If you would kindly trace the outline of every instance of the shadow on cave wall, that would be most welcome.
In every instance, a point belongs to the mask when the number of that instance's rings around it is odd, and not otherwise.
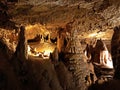
[[[14,22],[13,21],[9,21],[9,20],[5,22],[0,22],[0,28],[2,28],[6,30],[14,30],[12,29],[18,30],[18,28]]]

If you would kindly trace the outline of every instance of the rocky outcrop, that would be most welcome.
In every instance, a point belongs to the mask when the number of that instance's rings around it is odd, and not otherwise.
[[[13,47],[9,41],[8,42],[6,38],[1,38],[0,41],[0,51],[2,52],[1,55],[2,53],[4,58],[5,56],[9,61],[11,59],[14,53]]]
[[[111,43],[111,52],[113,61],[113,65],[115,70],[114,77],[116,79],[120,79],[120,45],[119,47],[120,41],[120,26],[116,26],[114,29],[114,32]]]

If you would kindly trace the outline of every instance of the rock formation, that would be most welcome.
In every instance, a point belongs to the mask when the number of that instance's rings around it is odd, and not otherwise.
[[[7,58],[9,61],[14,53],[13,49],[10,43],[6,41],[8,40],[5,38],[1,38],[0,41],[0,51],[3,53],[0,53],[4,55],[3,56]]]
[[[25,27],[23,26],[21,26],[20,29],[19,37],[18,44],[16,48],[16,52],[15,53],[16,57],[22,60],[23,61],[28,59],[27,48],[27,42],[25,34],[26,30],[25,32]]]
[[[113,61],[113,65],[115,70],[114,77],[116,79],[120,79],[120,45],[119,47],[120,41],[120,26],[116,26],[114,29],[114,33],[111,41],[111,52]]]
[[[84,55],[82,47],[80,43],[80,41],[77,34],[78,34],[77,30],[73,30],[69,33],[68,37],[66,36],[68,35],[65,35],[64,39],[61,39],[60,40],[60,44],[61,42],[63,43],[60,45],[64,45],[60,47],[65,47],[64,48],[64,49],[62,48],[62,53],[64,53],[65,54],[62,59],[62,60],[65,64],[68,69],[69,73],[71,73],[73,78],[72,79],[72,80],[74,84],[72,84],[72,87],[78,87],[81,89],[79,90],[84,90],[86,89],[86,85],[85,82],[86,82],[85,78],[88,74],[89,77],[90,72],[87,67],[87,63],[85,62],[86,60],[84,59],[86,59]],[[67,38],[69,39],[68,40],[66,43],[66,46],[65,44],[65,40]],[[70,38],[69,36],[70,34]],[[59,37],[62,37],[63,38],[62,36]],[[59,39],[58,40],[59,42]],[[61,40],[62,40],[64,41],[62,41]]]
[[[26,27],[22,26],[20,28],[19,38],[15,53],[13,55],[10,61],[11,64],[13,65],[15,73],[21,78],[23,78],[22,80],[24,81],[24,77],[26,77],[27,73],[27,65],[26,60],[28,59],[27,46],[27,41],[25,37],[25,28]]]
[[[58,48],[56,47],[53,52],[53,53],[50,54],[50,57],[52,61],[54,64],[55,66],[59,61],[59,55]]]

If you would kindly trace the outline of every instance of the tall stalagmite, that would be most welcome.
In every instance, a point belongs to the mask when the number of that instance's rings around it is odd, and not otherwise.
[[[18,43],[15,54],[16,54],[17,58],[22,59],[20,60],[24,60],[28,59],[27,48],[27,41],[25,37],[25,28],[26,27],[22,26],[20,28],[19,38]]]
[[[21,26],[20,29],[19,37],[18,44],[16,48],[16,50],[14,54],[11,59],[11,63],[13,64],[15,72],[19,75],[21,75],[21,73],[23,73],[27,72],[27,67],[26,60],[28,59],[27,48],[27,42],[25,36],[25,27],[23,26]]]
[[[81,44],[79,39],[77,30],[71,30],[69,39],[68,39],[66,47],[64,51],[65,55],[64,57],[64,61],[69,71],[69,73],[70,71],[73,77],[73,80],[75,87],[79,87],[81,89],[79,90],[84,90],[86,89],[85,78],[88,74],[89,76],[89,72],[87,68],[87,63],[85,61],[86,58],[85,58]],[[67,39],[67,34],[66,37]]]

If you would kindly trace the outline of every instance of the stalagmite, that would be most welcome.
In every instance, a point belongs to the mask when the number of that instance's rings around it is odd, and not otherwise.
[[[62,45],[64,45],[64,51],[61,45],[60,51],[61,49],[64,54],[65,54],[64,57],[63,61],[68,69],[68,71],[72,74],[73,78],[74,85],[73,86],[75,85],[75,87],[79,87],[81,89],[79,90],[84,90],[86,89],[85,78],[87,75],[90,75],[90,73],[88,69],[87,64],[88,63],[84,62],[86,60],[84,60],[85,58],[81,44],[78,37],[78,33],[77,30],[73,30],[68,34],[71,35],[67,37],[67,35],[64,35],[64,39],[61,39],[60,38],[60,42],[59,42],[59,38],[58,41],[59,44],[60,43],[62,42]],[[65,43],[64,40],[65,39],[68,38],[67,45],[65,45],[63,44]],[[60,37],[61,38],[61,35]]]
[[[27,41],[25,37],[25,27],[23,26],[21,26],[20,29],[19,37],[18,44],[16,48],[16,52],[15,53],[16,57],[20,59],[20,60],[24,60],[28,59],[27,48]]]
[[[56,65],[58,63],[59,57],[58,52],[58,48],[56,47],[53,52],[52,54],[51,52],[51,56],[50,56],[52,60],[52,62]]]
[[[10,61],[9,61],[13,67],[13,69],[15,73],[19,79],[19,80],[21,84],[25,84],[24,80],[25,81],[28,81],[28,67],[26,61],[28,59],[27,48],[27,42],[25,36],[25,28],[26,27],[22,26],[21,25],[20,30],[18,42],[15,53],[13,55]]]

